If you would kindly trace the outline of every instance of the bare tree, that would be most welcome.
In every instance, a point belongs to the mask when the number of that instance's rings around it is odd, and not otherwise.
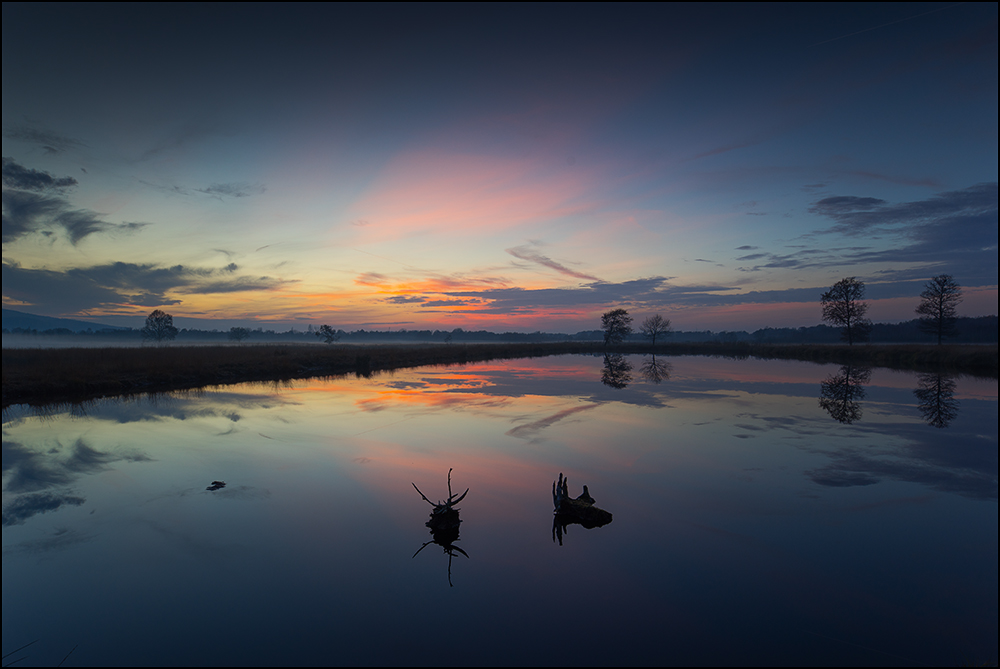
[[[604,341],[605,345],[616,345],[622,343],[627,336],[632,333],[631,323],[632,318],[625,309],[620,308],[602,314],[602,328],[604,331]]]
[[[866,318],[869,303],[863,302],[865,290],[864,284],[855,277],[848,277],[834,284],[829,291],[822,294],[821,299],[823,314],[822,319],[843,328],[841,338],[851,345],[856,341],[867,341],[870,334],[872,325],[870,320]]]
[[[173,326],[172,316],[158,309],[150,313],[145,322],[145,326],[141,329],[141,333],[144,340],[150,340],[158,342],[175,339],[178,332],[177,328]]]
[[[340,332],[335,330],[330,326],[325,324],[322,325],[314,332],[315,336],[322,338],[327,344],[331,344],[340,339]]]
[[[962,300],[961,287],[956,283],[951,275],[942,274],[934,277],[925,284],[925,289],[921,294],[921,302],[915,311],[921,316],[919,325],[921,330],[936,336],[938,345],[942,344],[942,337],[953,336],[958,333],[955,326],[957,319],[956,307]]]
[[[228,339],[232,341],[241,342],[248,338],[250,336],[251,330],[246,327],[231,327],[228,334]]]
[[[671,324],[669,319],[665,319],[658,314],[645,319],[640,328],[640,333],[651,340],[652,345],[655,346],[657,336],[662,335],[668,335],[672,330]]]

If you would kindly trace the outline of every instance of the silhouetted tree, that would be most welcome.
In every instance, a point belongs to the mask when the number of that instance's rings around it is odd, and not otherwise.
[[[952,377],[940,374],[921,374],[918,378],[918,388],[913,391],[919,402],[918,407],[923,417],[928,424],[934,427],[941,428],[947,427],[949,423],[957,417],[958,413],[959,402],[954,397],[956,382]]]
[[[340,333],[334,330],[330,325],[323,324],[313,333],[318,337],[323,339],[327,344],[331,344],[340,339]]]
[[[920,329],[937,337],[937,342],[940,346],[943,337],[956,335],[957,331],[955,326],[957,319],[956,307],[962,300],[961,288],[953,279],[951,275],[943,274],[934,277],[925,284],[925,289],[921,294],[921,302],[915,311],[920,317]]]
[[[651,340],[651,344],[655,346],[657,336],[669,334],[672,330],[670,320],[664,318],[658,314],[645,319],[640,327],[640,333]]]
[[[849,424],[861,419],[862,413],[860,402],[865,397],[866,392],[863,386],[870,381],[871,373],[870,368],[862,367],[843,366],[839,374],[830,376],[821,383],[821,395],[819,401],[820,407],[827,411],[838,422]]]
[[[604,332],[604,341],[605,345],[616,345],[622,343],[627,336],[632,333],[631,323],[632,319],[626,310],[620,308],[602,314],[602,328]]]
[[[234,327],[236,326],[230,328],[228,335],[228,339],[232,341],[241,342],[248,338],[251,333],[251,329],[244,327]]]
[[[158,309],[150,313],[145,322],[145,326],[141,329],[141,333],[144,340],[151,340],[159,342],[175,339],[178,332],[177,328],[173,326],[172,316]]]
[[[854,277],[848,277],[834,284],[829,291],[822,294],[821,299],[823,314],[822,319],[843,328],[841,338],[851,345],[856,341],[866,341],[870,335],[872,324],[870,320],[865,317],[869,305],[864,301],[865,285]]]

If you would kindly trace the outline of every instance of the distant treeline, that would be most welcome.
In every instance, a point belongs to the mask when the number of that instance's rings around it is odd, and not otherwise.
[[[603,341],[603,330],[591,330],[570,334],[536,332],[532,333],[473,331],[457,328],[452,330],[338,330],[339,342],[364,344],[433,342],[438,343],[522,343]],[[841,342],[841,328],[822,325],[809,327],[789,328],[764,328],[753,331],[676,331],[666,337],[666,342],[738,342],[799,344],[822,343],[836,344]],[[98,340],[110,343],[142,340],[141,329],[93,330],[74,331],[66,328],[41,330],[24,328],[3,328],[3,334],[70,337]],[[879,323],[873,325],[870,341],[877,344],[896,343],[935,343],[934,335],[920,331],[918,319],[895,324]],[[998,343],[998,316],[979,317],[960,317],[957,321],[958,335],[948,339],[948,343]],[[250,331],[247,342],[312,343],[320,341],[311,327],[305,330],[291,329],[282,333],[260,328]],[[228,330],[180,329],[176,338],[177,342],[223,342],[232,339]],[[641,343],[645,339],[639,334],[632,334],[625,341]]]

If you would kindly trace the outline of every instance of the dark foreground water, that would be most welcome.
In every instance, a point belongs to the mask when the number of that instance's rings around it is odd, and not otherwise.
[[[41,416],[16,408],[5,415],[3,435],[3,654],[20,665],[259,664],[810,664],[963,664],[998,659],[997,382],[789,362],[679,359],[565,357],[411,370],[369,379],[312,380],[284,387],[245,385],[138,401],[108,401]],[[561,471],[575,497],[586,483],[598,506],[614,514],[611,524],[591,529],[569,524],[559,541],[554,535],[551,487]],[[462,504],[460,538],[433,537],[424,524],[431,509],[410,483],[435,501],[446,497],[449,467],[455,494],[471,488]]]

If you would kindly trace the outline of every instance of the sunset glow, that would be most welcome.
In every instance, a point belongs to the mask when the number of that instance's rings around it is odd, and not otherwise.
[[[924,281],[949,272],[966,290],[961,316],[997,313],[997,95],[996,4],[879,5],[573,7],[466,7],[246,6],[234,33],[229,9],[203,6],[196,21],[160,6],[46,8],[4,5],[3,150],[3,306],[28,313],[137,326],[154,307],[170,311],[181,326],[303,327],[327,323],[339,328],[577,332],[598,327],[600,313],[619,306],[640,317],[660,312],[680,330],[741,330],[818,325],[820,293],[846,275],[868,284],[872,321],[910,320]],[[347,27],[334,40],[329,25]]]

